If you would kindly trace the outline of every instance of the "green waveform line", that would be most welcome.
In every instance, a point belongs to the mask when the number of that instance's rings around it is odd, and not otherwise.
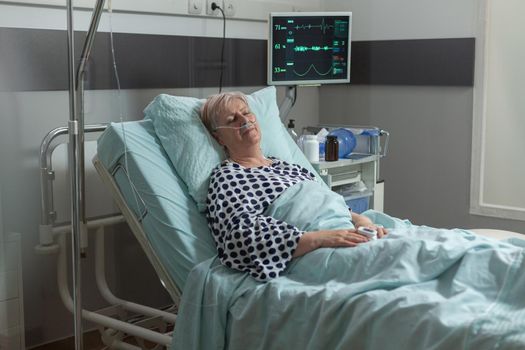
[[[309,47],[305,46],[296,46],[294,49],[294,51],[298,52],[315,51],[322,51],[320,50],[327,51],[331,50],[334,48],[327,46],[322,46],[324,47],[318,46],[313,46]]]
[[[304,73],[300,73],[295,70],[292,71],[299,76],[304,76],[309,73],[309,71],[313,68],[317,74],[322,76],[327,75],[332,71],[332,70],[331,66],[328,71],[324,73],[319,72],[313,64],[312,63]]]

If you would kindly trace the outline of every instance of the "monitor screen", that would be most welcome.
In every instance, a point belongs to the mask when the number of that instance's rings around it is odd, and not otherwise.
[[[351,12],[293,12],[291,13],[271,13],[269,22],[270,26],[270,34],[268,42],[268,85],[302,85],[336,83],[350,83],[351,18]]]

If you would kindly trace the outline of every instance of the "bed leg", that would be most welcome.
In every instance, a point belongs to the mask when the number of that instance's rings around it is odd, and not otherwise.
[[[151,317],[161,317],[166,322],[173,324],[176,322],[176,315],[171,313],[135,303],[124,300],[117,297],[110,290],[105,277],[105,258],[104,249],[105,245],[104,240],[104,227],[100,227],[96,229],[95,238],[95,264],[97,285],[101,294],[107,302],[113,305],[119,305],[124,309]]]

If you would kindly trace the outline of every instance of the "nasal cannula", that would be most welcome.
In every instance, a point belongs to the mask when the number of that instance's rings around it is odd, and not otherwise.
[[[233,129],[240,130],[249,128],[253,126],[255,126],[255,122],[246,122],[241,125],[242,126],[237,127],[231,126],[220,126],[215,128],[215,130],[220,129]]]

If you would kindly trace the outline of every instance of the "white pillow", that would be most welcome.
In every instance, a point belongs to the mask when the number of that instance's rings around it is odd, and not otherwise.
[[[209,133],[200,118],[200,109],[205,100],[194,98],[162,94],[156,97],[144,110],[145,118],[150,118],[153,122],[155,131],[178,174],[187,185],[189,194],[195,201],[201,213],[206,209],[206,199],[210,176],[213,169],[227,157],[222,148]],[[276,88],[272,86],[257,91],[247,96],[249,106],[256,116],[261,130],[261,146],[263,153],[267,156],[273,156],[291,163],[299,164],[318,175],[290,136],[279,118],[279,111],[276,102]]]

